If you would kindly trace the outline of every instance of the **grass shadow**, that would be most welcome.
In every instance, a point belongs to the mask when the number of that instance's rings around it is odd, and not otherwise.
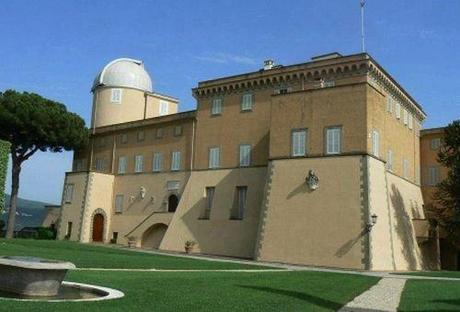
[[[281,289],[272,288],[270,287],[256,286],[242,285],[238,285],[238,287],[266,292],[273,294],[285,296],[301,300],[320,307],[335,310],[342,308],[343,304],[333,301],[321,298],[301,292]]]

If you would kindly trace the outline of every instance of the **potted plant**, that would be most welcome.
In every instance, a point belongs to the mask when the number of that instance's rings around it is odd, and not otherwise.
[[[196,242],[192,240],[189,240],[185,242],[185,250],[186,254],[190,254],[192,252],[193,248],[196,244]]]
[[[128,247],[131,248],[135,247],[136,243],[136,237],[132,236],[128,237]]]

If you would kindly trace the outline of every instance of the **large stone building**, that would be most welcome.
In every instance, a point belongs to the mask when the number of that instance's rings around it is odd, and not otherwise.
[[[195,252],[269,261],[370,270],[408,270],[438,267],[437,242],[429,237],[420,184],[420,128],[426,116],[420,105],[367,53],[345,56],[334,53],[312,58],[310,62],[286,66],[274,65],[272,61],[266,61],[263,68],[249,73],[203,81],[192,92],[198,103],[196,110],[178,113],[178,99],[154,91],[151,79],[140,61],[119,58],[103,68],[93,83],[93,107],[90,144],[86,149],[75,152],[72,172],[66,174],[58,238],[86,242],[134,243],[139,247],[183,251],[186,240],[196,240]]]

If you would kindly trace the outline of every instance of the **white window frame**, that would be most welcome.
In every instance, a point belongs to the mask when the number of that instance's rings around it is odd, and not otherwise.
[[[181,152],[179,151],[173,151],[171,155],[171,171],[178,171],[180,170],[181,156]]]
[[[120,156],[118,159],[118,174],[125,174],[127,169],[127,157],[125,156]]]
[[[111,89],[111,103],[120,104],[122,101],[122,91],[124,90],[117,88],[113,88],[115,89]]]
[[[392,114],[393,108],[393,100],[391,96],[389,95],[387,95],[387,103],[386,108],[388,113]]]
[[[399,102],[395,102],[395,115],[396,119],[400,120],[399,119],[401,118],[401,104]]]
[[[242,95],[241,102],[241,111],[244,112],[248,111],[252,111],[253,106],[253,102],[254,96],[252,93],[246,93]]]
[[[122,194],[117,194],[115,197],[115,205],[114,210],[115,214],[121,214],[123,213],[124,203],[124,195]]]
[[[408,159],[403,159],[403,177],[406,179],[410,178],[409,177],[409,163]]]
[[[407,127],[408,123],[408,113],[407,109],[403,108],[403,119],[404,125],[406,125]]]
[[[66,184],[64,190],[64,203],[69,204],[72,202],[73,198],[74,188],[74,184],[72,183],[68,183],[70,184]]]
[[[372,134],[372,152],[375,157],[380,157],[380,134],[378,130],[377,129],[373,129]]]
[[[435,186],[440,182],[439,177],[440,177],[439,172],[439,167],[435,166],[431,166],[429,167],[428,168],[428,185],[433,186]]]
[[[211,104],[211,115],[214,116],[221,115],[223,110],[223,98],[219,97],[212,99]]]
[[[440,148],[441,144],[441,138],[433,138],[432,140],[431,138],[430,145],[430,149],[433,150],[438,150]]]
[[[104,171],[105,169],[105,159],[103,158],[96,158],[95,165],[96,171]]]
[[[220,168],[220,147],[216,146],[214,146],[209,148],[208,157],[208,165],[209,169],[213,169]]]
[[[326,128],[325,139],[326,145],[325,147],[327,156],[328,155],[336,155],[341,153],[342,149],[342,127],[330,127]]]
[[[294,157],[299,157],[306,156],[307,152],[307,129],[295,129],[291,131],[291,155]]]
[[[154,152],[153,154],[152,167],[152,171],[155,172],[160,172],[162,171],[162,167],[163,157],[161,152]]]
[[[409,114],[408,119],[408,126],[411,131],[413,128],[413,116],[410,112]]]
[[[159,116],[164,116],[169,114],[169,103],[167,101],[161,100],[160,99],[159,108]]]
[[[388,171],[393,172],[394,168],[393,170],[394,158],[393,152],[390,148],[388,151],[387,158],[387,170],[390,170]]]
[[[135,164],[134,169],[135,173],[142,173],[144,169],[144,156],[140,154],[135,156]]]
[[[247,167],[251,165],[251,158],[252,146],[249,144],[240,144],[239,147],[239,166],[242,167]]]

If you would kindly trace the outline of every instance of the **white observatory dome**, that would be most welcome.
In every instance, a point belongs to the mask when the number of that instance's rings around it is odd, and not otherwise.
[[[149,75],[145,69],[142,61],[126,58],[120,58],[109,62],[96,77],[92,87],[92,91],[99,86],[120,87],[127,87],[152,92],[152,81]]]

